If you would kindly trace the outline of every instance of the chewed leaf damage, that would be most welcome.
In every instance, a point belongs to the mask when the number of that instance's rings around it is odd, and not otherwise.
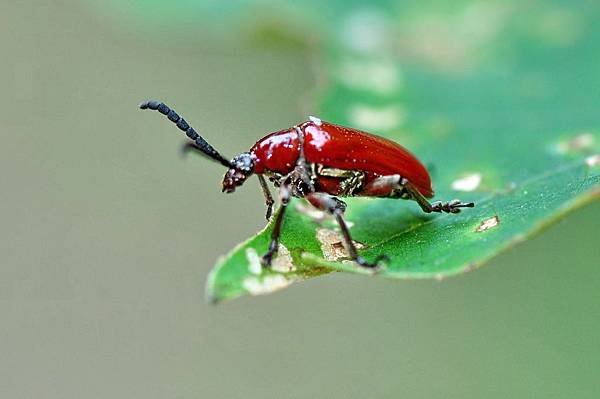
[[[498,216],[496,215],[494,216],[486,219],[482,221],[476,229],[475,231],[479,233],[486,231],[498,226],[500,224],[500,220]]]

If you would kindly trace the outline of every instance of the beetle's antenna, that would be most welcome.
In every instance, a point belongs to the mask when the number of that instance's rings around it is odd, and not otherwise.
[[[196,147],[205,154],[228,168],[232,167],[231,163],[219,153],[207,142],[181,117],[177,113],[162,102],[154,100],[148,100],[140,103],[139,108],[144,110],[145,109],[155,110],[166,116],[171,121],[181,130],[185,132],[188,137],[195,142]]]

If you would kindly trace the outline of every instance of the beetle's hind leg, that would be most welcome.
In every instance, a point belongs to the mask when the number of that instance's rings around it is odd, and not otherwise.
[[[389,259],[384,255],[377,257],[374,262],[369,262],[359,255],[343,217],[344,212],[346,208],[346,203],[336,198],[326,194],[320,193],[308,193],[305,197],[310,203],[318,209],[332,214],[336,219],[342,234],[343,244],[346,249],[351,260],[363,267],[375,270],[379,268],[379,263],[383,260]]]
[[[462,208],[472,208],[476,205],[472,202],[463,202],[457,199],[446,202],[438,201],[431,203],[419,192],[417,188],[413,186],[410,182],[405,182],[404,187],[410,196],[410,198],[416,201],[425,213],[437,212],[438,213],[444,212],[449,213],[459,213]]]

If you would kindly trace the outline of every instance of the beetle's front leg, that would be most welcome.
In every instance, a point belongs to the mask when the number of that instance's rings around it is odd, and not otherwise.
[[[387,259],[388,257],[384,255],[380,256],[372,263],[365,260],[363,257],[359,256],[355,245],[352,239],[348,228],[343,218],[343,215],[347,205],[342,201],[329,195],[321,193],[308,193],[305,197],[310,203],[318,209],[332,214],[336,219],[342,233],[343,242],[342,242],[347,251],[350,258],[360,266],[374,270],[378,268],[380,261]]]
[[[285,182],[279,187],[280,199],[280,206],[277,212],[276,218],[273,230],[271,235],[271,239],[267,253],[262,258],[262,264],[266,267],[270,267],[274,256],[277,254],[280,236],[285,212],[290,200],[289,182]]]
[[[410,197],[418,203],[424,212],[428,213],[435,212],[458,213],[462,210],[459,208],[472,208],[476,205],[472,202],[462,202],[457,199],[451,201],[445,202],[438,201],[431,203],[419,192],[417,188],[413,186],[410,182],[406,182],[404,186]]]
[[[263,176],[261,175],[257,175],[258,178],[260,183],[263,194],[265,198],[265,204],[267,208],[266,215],[266,219],[269,220],[271,216],[274,203],[274,201],[270,191],[266,182]]]

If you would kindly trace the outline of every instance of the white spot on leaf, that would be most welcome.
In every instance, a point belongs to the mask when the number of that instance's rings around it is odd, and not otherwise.
[[[262,271],[262,267],[261,263],[260,258],[255,249],[253,248],[247,248],[246,251],[246,255],[248,262],[248,271],[252,274],[256,275],[260,275]]]
[[[383,94],[387,94],[398,91],[402,83],[402,77],[400,71],[394,63],[383,61],[348,61],[341,64],[338,75],[342,83],[349,87],[376,92]]]
[[[486,231],[499,225],[500,221],[498,216],[496,215],[492,217],[487,219],[486,219],[480,223],[480,225],[476,228],[475,232],[481,232]]]
[[[283,244],[279,244],[277,256],[273,259],[271,267],[272,270],[277,272],[284,273],[292,272],[296,270],[296,268],[293,263],[293,260],[289,251]]]
[[[473,173],[460,178],[453,181],[451,186],[453,190],[460,191],[468,192],[473,191],[477,189],[481,183],[482,179],[482,175],[479,173]]]
[[[585,163],[590,167],[592,167],[600,165],[600,154],[596,154],[586,158]]]
[[[341,259],[348,259],[348,254],[343,244],[342,237],[337,231],[324,228],[319,228],[316,233],[316,237],[321,244],[321,249],[324,259],[330,261],[337,261]],[[357,249],[361,249],[366,246],[361,243],[353,241]]]
[[[338,30],[341,32],[341,43],[359,52],[370,53],[384,48],[388,40],[387,27],[387,21],[385,15],[379,11],[374,9],[363,9],[350,14],[346,20],[342,22],[341,29]]]
[[[243,282],[243,286],[250,294],[255,295],[259,295],[268,294],[273,292],[284,288],[290,285],[293,282],[282,275],[278,274],[272,275],[267,275],[262,278],[255,276],[247,277]]]
[[[283,244],[279,244],[277,255],[274,258],[271,265],[271,270],[276,272],[285,273],[296,271],[296,268],[293,263],[293,260],[289,251]],[[254,248],[246,248],[246,255],[248,262],[248,271],[254,275],[261,275],[263,268],[260,257]]]
[[[388,130],[399,127],[404,122],[406,115],[404,108],[399,105],[392,105],[385,107],[377,108],[366,105],[354,105],[349,112],[349,118],[352,125],[369,131]]]
[[[566,154],[572,152],[578,152],[583,151],[590,148],[594,145],[595,138],[593,134],[588,132],[584,132],[568,140],[562,141],[557,144],[556,149],[558,153],[562,154]]]

